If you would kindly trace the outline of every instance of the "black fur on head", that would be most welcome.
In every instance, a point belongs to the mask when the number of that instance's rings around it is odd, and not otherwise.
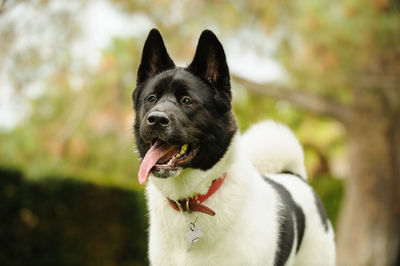
[[[157,138],[166,143],[177,146],[188,144],[193,148],[199,148],[196,156],[184,166],[205,170],[211,168],[225,153],[237,128],[235,119],[231,109],[231,92],[229,72],[223,48],[214,33],[208,30],[203,31],[200,37],[194,58],[190,65],[186,68],[176,67],[168,54],[161,36],[158,30],[152,28],[145,43],[140,64],[137,75],[137,86],[133,93],[134,108],[136,113],[134,128],[137,147],[142,159]],[[161,123],[152,123],[160,118]]]

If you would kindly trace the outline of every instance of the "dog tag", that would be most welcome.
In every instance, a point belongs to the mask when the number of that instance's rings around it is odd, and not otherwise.
[[[186,238],[188,243],[191,244],[198,242],[203,235],[203,233],[200,226],[196,226],[195,223],[196,222],[190,222],[189,227],[190,230],[186,233]]]

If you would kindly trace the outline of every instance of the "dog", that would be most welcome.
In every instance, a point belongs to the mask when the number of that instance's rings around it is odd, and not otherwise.
[[[160,32],[152,28],[145,42],[137,75],[137,85],[132,95],[135,114],[134,131],[138,155],[141,159],[138,177],[140,184],[146,184],[146,195],[150,220],[148,254],[151,265],[268,265],[327,266],[335,264],[334,232],[317,195],[307,183],[302,148],[292,132],[285,126],[272,121],[266,121],[255,125],[242,135],[239,133],[231,102],[232,97],[229,71],[223,47],[213,32],[205,29],[200,36],[193,60],[188,67],[177,67],[169,56]]]

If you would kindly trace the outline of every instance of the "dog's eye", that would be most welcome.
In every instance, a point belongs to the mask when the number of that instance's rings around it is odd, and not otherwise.
[[[151,95],[147,98],[147,101],[151,103],[155,103],[157,100],[157,99],[156,95],[153,94]]]
[[[181,98],[181,103],[187,105],[189,105],[193,103],[192,99],[188,96],[185,96]]]

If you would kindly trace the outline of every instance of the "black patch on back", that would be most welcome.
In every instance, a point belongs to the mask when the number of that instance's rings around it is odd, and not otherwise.
[[[296,253],[298,252],[301,245],[304,234],[305,228],[305,216],[301,208],[301,207],[296,204],[295,212],[297,232],[297,244]]]
[[[320,198],[316,192],[312,189],[315,201],[316,206],[322,223],[324,227],[326,232],[327,232],[329,228],[328,225],[328,221],[326,213]],[[296,174],[290,171],[283,171],[282,174],[288,174],[299,177],[302,181],[308,184],[304,178],[302,178],[302,176],[298,174]]]
[[[279,210],[278,217],[279,215],[279,222],[280,226],[279,230],[278,249],[275,258],[274,266],[283,266],[286,262],[291,252],[294,240],[295,232],[297,236],[296,253],[297,253],[301,245],[302,240],[304,235],[305,225],[305,217],[301,207],[296,204],[293,199],[289,191],[282,185],[263,175],[265,181],[271,185],[276,191],[281,199],[282,204],[283,208]],[[295,230],[295,223],[296,225],[296,233]]]

